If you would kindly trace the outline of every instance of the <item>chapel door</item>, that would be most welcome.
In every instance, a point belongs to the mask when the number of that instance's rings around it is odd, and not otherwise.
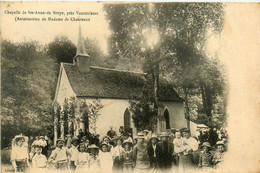
[[[131,133],[132,129],[131,131],[131,118],[130,111],[127,109],[129,108],[127,108],[124,113],[124,128],[126,132]]]

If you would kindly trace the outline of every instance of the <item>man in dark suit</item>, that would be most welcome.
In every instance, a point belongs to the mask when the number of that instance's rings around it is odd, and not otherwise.
[[[167,132],[163,132],[160,136],[161,136],[161,141],[157,144],[156,155],[158,166],[159,169],[170,169],[172,166],[173,161],[172,156],[174,149],[173,144],[168,142],[168,140],[169,134]]]
[[[158,140],[157,135],[152,135],[150,139],[150,141],[147,147],[148,154],[150,162],[150,167],[153,168],[157,168],[157,164],[156,153],[156,149],[158,148],[157,146],[159,139]]]

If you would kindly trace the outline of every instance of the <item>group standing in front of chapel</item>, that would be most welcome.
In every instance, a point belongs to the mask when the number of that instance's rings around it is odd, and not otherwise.
[[[197,139],[191,136],[189,129],[176,130],[172,133],[164,132],[158,135],[154,134],[150,131],[146,130],[139,132],[134,139],[127,133],[120,133],[118,136],[112,128],[100,142],[98,141],[89,143],[89,140],[83,136],[71,137],[68,145],[68,140],[58,139],[54,150],[52,150],[49,158],[45,148],[46,146],[45,142],[32,143],[33,150],[29,153],[28,138],[22,135],[17,135],[13,140],[12,147],[11,160],[13,168],[18,172],[28,172],[33,170],[33,172],[46,172],[47,170],[51,170],[73,172],[84,172],[88,171],[103,172],[121,172],[125,173],[136,172],[144,172],[149,170],[158,171],[168,171],[185,172],[185,170],[194,169],[200,169],[205,170],[217,168],[223,160],[226,148],[226,144],[221,140],[217,141],[215,145],[213,146],[208,142],[199,143]],[[194,163],[194,152],[199,151],[198,163]]]

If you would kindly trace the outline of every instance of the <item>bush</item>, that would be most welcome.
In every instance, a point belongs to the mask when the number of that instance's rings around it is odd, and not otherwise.
[[[10,164],[11,162],[10,160],[11,158],[10,159],[11,151],[10,149],[6,150],[5,149],[1,151],[1,160],[2,164]]]

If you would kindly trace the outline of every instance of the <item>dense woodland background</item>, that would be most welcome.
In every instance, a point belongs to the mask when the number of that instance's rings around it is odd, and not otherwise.
[[[222,31],[224,13],[223,12],[223,5],[219,3],[157,3],[152,6],[147,4],[109,4],[104,6],[111,31],[111,35],[108,41],[109,49],[108,55],[105,55],[100,48],[98,41],[85,38],[85,45],[87,53],[94,59],[93,65],[135,71],[143,71],[149,74],[154,72],[154,68],[156,67],[159,78],[166,80],[171,83],[181,97],[185,99],[186,118],[218,128],[226,125],[226,117],[227,95],[226,87],[227,83],[225,67],[219,62],[218,57],[207,54],[206,49],[208,33],[218,34]],[[76,53],[76,46],[65,36],[57,36],[53,41],[45,45],[41,45],[34,41],[30,41],[15,43],[8,40],[1,40],[1,147],[3,148],[9,145],[13,136],[21,132],[27,135],[48,135],[52,138],[53,124],[53,101],[58,75],[60,62],[71,62]],[[155,28],[157,29],[160,40],[154,49],[146,48],[143,30],[147,28]]]

